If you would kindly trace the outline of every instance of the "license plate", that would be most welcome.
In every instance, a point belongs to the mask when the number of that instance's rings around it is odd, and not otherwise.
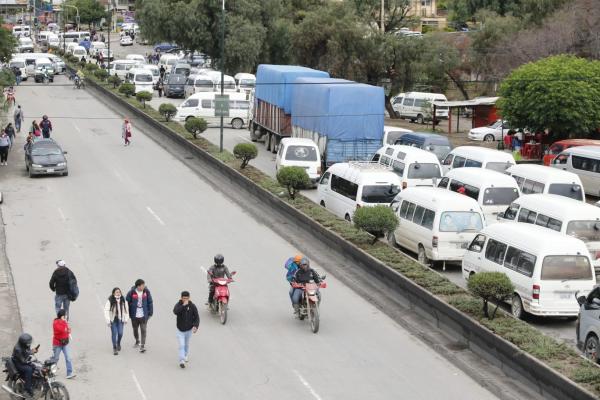
[[[47,169],[46,172],[50,173],[54,172],[54,169]]]
[[[560,299],[567,299],[574,298],[572,292],[557,292],[557,295],[558,293]]]
[[[468,243],[466,242],[460,242],[456,243],[456,248],[462,249],[466,249],[468,247]]]

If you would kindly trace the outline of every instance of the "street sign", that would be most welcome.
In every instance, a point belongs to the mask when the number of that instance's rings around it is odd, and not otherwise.
[[[213,114],[217,117],[229,117],[229,95],[215,95],[215,114]]]

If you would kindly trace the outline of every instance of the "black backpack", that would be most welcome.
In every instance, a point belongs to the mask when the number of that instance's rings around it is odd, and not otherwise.
[[[70,271],[69,270],[68,285],[68,297],[70,301],[76,301],[79,295],[79,290],[76,278],[74,274]]]

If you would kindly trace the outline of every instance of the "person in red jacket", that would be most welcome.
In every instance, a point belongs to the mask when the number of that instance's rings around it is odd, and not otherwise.
[[[65,359],[67,371],[66,379],[72,379],[77,375],[73,373],[73,371],[69,345],[71,329],[66,319],[66,311],[62,309],[57,312],[57,317],[53,323],[53,338],[52,342],[53,348],[53,357],[56,363],[58,363],[61,352],[63,352]]]

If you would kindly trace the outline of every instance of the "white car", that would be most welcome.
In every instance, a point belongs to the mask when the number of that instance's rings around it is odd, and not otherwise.
[[[126,35],[125,35],[120,38],[120,45],[123,46],[129,46],[133,45],[133,40],[130,36]]]
[[[311,139],[303,138],[284,138],[281,141],[276,158],[276,170],[282,167],[289,166],[296,166],[305,169],[314,188],[321,177],[321,160],[319,148]]]
[[[505,137],[508,133],[509,129],[503,121],[499,119],[495,122],[489,126],[483,127],[474,128],[469,131],[468,138],[475,141],[484,141],[489,142],[498,141],[502,141],[504,133]]]

